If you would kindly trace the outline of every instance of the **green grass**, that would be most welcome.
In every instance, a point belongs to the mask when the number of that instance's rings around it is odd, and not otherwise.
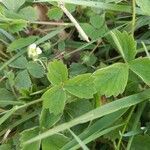
[[[150,105],[149,101],[150,97],[150,60],[149,56],[150,44],[150,34],[149,27],[150,25],[149,0],[133,0],[129,1],[121,0],[105,0],[101,1],[93,0],[27,0],[29,1],[22,0],[18,1],[14,0],[1,0],[0,3],[0,143],[1,141],[0,150],[27,150],[31,149],[36,150],[75,150],[79,149],[88,150],[106,150],[110,149],[115,150],[130,150],[134,149],[139,150],[148,150],[150,146],[150,122],[149,111]]]

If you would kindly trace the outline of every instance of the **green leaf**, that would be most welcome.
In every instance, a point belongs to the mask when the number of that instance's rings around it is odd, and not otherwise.
[[[36,62],[32,62],[34,61],[30,62],[27,64],[27,69],[32,76],[36,78],[42,78],[44,76],[45,72],[44,68],[43,67],[43,66]]]
[[[67,104],[67,109],[65,110],[69,115],[69,117],[72,121],[72,119],[82,115],[88,112],[93,109],[93,107],[90,101],[85,99],[80,99],[82,100],[75,101],[69,104]],[[67,121],[69,121],[68,119]]]
[[[138,135],[134,137],[131,147],[131,150],[149,150],[150,146],[150,136],[148,135]]]
[[[137,5],[138,5],[145,14],[146,15],[150,16],[149,5],[150,7],[150,1],[148,0],[136,0]]]
[[[99,29],[100,28],[104,25],[104,21],[105,21],[104,15],[99,16],[101,15],[95,15],[90,17],[90,22],[94,27]]]
[[[66,144],[69,140],[68,138],[61,134],[56,134],[54,135],[49,137],[43,140],[42,141],[42,149],[45,150],[60,150],[62,146]]]
[[[91,54],[88,52],[86,52],[82,58],[83,64],[84,62],[87,66],[91,66],[95,64],[97,60],[97,58],[93,53]]]
[[[13,68],[24,69],[28,66],[27,65],[28,61],[27,61],[26,57],[22,56],[18,58],[12,62],[9,66]]]
[[[40,127],[41,125],[42,129],[46,129],[44,128],[48,129],[52,127],[54,125],[60,120],[61,116],[61,114],[57,115],[55,115],[49,112],[49,109],[47,109],[43,108],[41,113],[40,120]]]
[[[12,105],[11,104],[10,102],[14,103],[13,102],[15,103],[15,99],[16,99],[13,94],[13,93],[4,88],[0,88],[0,107],[4,107],[8,105]]]
[[[37,36],[29,36],[31,37],[22,38],[15,40],[8,46],[7,51],[11,52],[16,50],[21,49],[25,47],[30,45],[30,44],[34,43],[34,42],[37,38]]]
[[[64,90],[59,86],[55,86],[51,88],[44,93],[42,97],[43,101],[43,107],[49,109],[50,112],[56,114],[54,115],[58,115],[58,114],[63,112],[65,105],[66,98],[66,94]]]
[[[96,88],[100,93],[101,95],[112,96],[112,95],[117,96],[119,94],[123,93],[127,84],[128,78],[128,66],[125,64],[121,63],[118,63],[114,64],[105,68],[100,69],[96,71],[93,75],[95,79],[94,81],[95,83]]]
[[[30,88],[32,83],[31,82],[30,76],[29,75],[27,71],[28,70],[22,70],[24,71],[20,71],[17,75],[15,79],[15,84],[19,91],[21,89],[26,89]]]
[[[4,4],[6,8],[13,11],[17,11],[25,2],[25,0],[2,0],[0,1]]]
[[[139,58],[137,59],[136,59],[132,61],[129,63],[130,69],[140,77],[146,84],[150,85],[150,58]]]
[[[62,15],[63,17],[63,12],[60,8],[54,7],[48,10],[48,14],[47,14],[49,18],[50,19],[54,20],[58,20],[61,19]]]
[[[92,25],[89,23],[84,23],[80,24],[83,29],[88,36],[89,37],[93,40],[94,40],[102,36],[106,33],[107,30],[105,29],[107,29],[105,25],[101,26],[100,28],[96,28]]]
[[[80,147],[84,150],[89,150],[89,149],[85,144],[74,132],[69,129],[68,129],[76,141],[79,143]]]
[[[121,32],[117,30],[115,31],[111,31],[111,35],[113,39],[115,46],[115,47],[120,53],[124,59],[124,60],[129,61],[133,60],[134,59],[137,52],[136,49],[136,42],[133,37],[133,36],[128,34],[126,31],[122,32]]]
[[[18,14],[19,14],[21,18],[26,20],[33,21],[37,20],[38,18],[36,10],[32,7],[31,6],[27,6],[29,7],[26,7],[20,10]]]
[[[88,72],[87,71],[87,67],[86,67],[80,63],[72,63],[70,67],[70,76],[74,76]]]
[[[80,139],[84,141],[88,141],[86,140],[88,139],[94,135],[98,132],[102,131],[104,129],[109,127],[109,126],[114,124],[127,110],[128,109],[124,109],[120,110],[105,116],[100,119],[99,119],[95,122],[89,126],[88,127],[88,128],[83,131],[83,132],[79,134]],[[78,147],[78,145],[74,139],[73,139],[67,143],[62,149],[63,150],[67,149],[71,149],[73,147]],[[91,142],[90,140],[89,142]]]
[[[70,4],[65,4],[65,6],[70,13],[73,13],[76,9],[76,5]]]
[[[94,85],[93,79],[90,73],[88,74],[79,75],[67,81],[64,86],[65,90],[66,90],[73,95],[74,95],[80,98],[84,98],[88,99],[93,97],[93,94],[97,92],[96,91]]]
[[[4,29],[12,33],[15,33],[21,31],[25,28],[27,27],[27,21],[20,19],[17,20],[13,19],[14,20],[10,23],[11,22],[0,23],[0,28]]]
[[[12,148],[10,144],[3,144],[0,146],[0,150],[12,150]]]
[[[53,85],[57,85],[61,83],[66,81],[68,78],[68,71],[66,65],[64,65],[62,61],[60,61],[54,60],[54,61],[49,63],[48,68],[48,72],[47,76],[49,80]]]
[[[17,110],[17,106],[16,106],[11,109],[0,118],[0,125],[4,123],[10,116],[12,116],[13,113]]]
[[[27,22],[24,20],[18,19],[20,20],[15,20],[10,24],[8,24],[8,29],[11,33],[15,33],[23,30],[23,29],[27,27]]]
[[[104,116],[120,110],[126,108],[128,108],[144,101],[148,100],[150,97],[150,89],[148,89],[143,92],[122,98],[104,105],[93,110],[68,122],[57,126],[43,133],[42,133],[28,141],[23,144],[29,144],[36,141],[43,139],[47,137],[55,134],[60,132],[77,125],[80,124],[88,122]]]
[[[1,100],[4,101],[11,101],[15,100],[15,96],[14,98],[13,93],[4,88],[0,88],[0,102]]]
[[[28,140],[38,135],[39,133],[39,127],[34,127],[34,128],[26,130],[21,133],[21,137],[20,140],[22,149],[20,150],[27,150],[31,149],[32,146],[32,150],[39,150],[40,148],[40,141],[35,142],[31,144],[25,146],[21,144]]]

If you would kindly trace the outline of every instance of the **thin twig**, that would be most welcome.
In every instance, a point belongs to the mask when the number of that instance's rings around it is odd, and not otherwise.
[[[34,24],[47,25],[61,26],[74,26],[72,25],[74,24],[70,23],[56,22],[51,22],[37,21],[33,21],[28,23]]]
[[[136,20],[136,0],[132,0],[132,28],[131,32],[134,37],[135,24]]]
[[[61,1],[60,0],[59,6],[63,11],[66,15],[71,21],[73,23],[80,34],[85,41],[90,42],[88,37],[79,24],[69,11],[67,10],[63,2]]]

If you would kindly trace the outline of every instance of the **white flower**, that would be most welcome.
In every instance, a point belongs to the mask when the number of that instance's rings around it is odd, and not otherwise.
[[[30,49],[36,49],[36,44],[34,43],[30,45],[29,48]]]
[[[28,48],[28,57],[33,59],[34,60],[38,58],[38,54],[39,56],[42,52],[42,50],[38,47],[37,46],[34,42],[33,44],[31,44]]]
[[[37,46],[36,51],[38,55],[42,53],[42,50],[38,47]]]

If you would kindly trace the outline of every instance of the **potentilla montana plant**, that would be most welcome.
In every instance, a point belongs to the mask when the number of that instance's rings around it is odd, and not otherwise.
[[[150,146],[150,101],[150,56],[149,52],[150,48],[149,44],[150,34],[149,30],[150,22],[150,0],[103,0],[101,1],[93,0],[10,0],[0,0],[0,142],[0,150],[76,150],[80,149],[87,150],[149,150]]]

